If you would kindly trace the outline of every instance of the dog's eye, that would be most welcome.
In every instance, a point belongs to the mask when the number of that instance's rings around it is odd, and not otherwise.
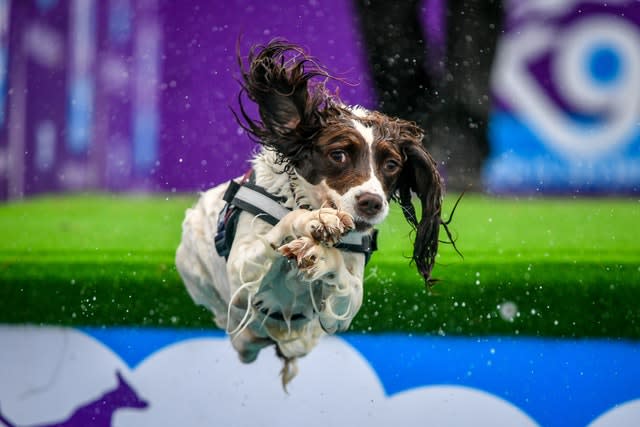
[[[329,153],[329,156],[334,162],[342,164],[347,162],[348,156],[346,151],[342,150],[334,150]]]
[[[387,159],[384,163],[383,167],[385,172],[390,173],[396,172],[400,167],[400,163],[395,160],[391,159]]]

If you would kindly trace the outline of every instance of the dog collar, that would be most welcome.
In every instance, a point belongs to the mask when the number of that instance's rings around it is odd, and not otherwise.
[[[235,235],[237,220],[241,211],[245,211],[264,220],[268,223],[275,226],[291,210],[283,205],[284,199],[270,193],[262,187],[255,184],[252,171],[244,175],[242,182],[231,181],[223,197],[226,203],[219,216],[217,233],[215,237],[215,246],[219,255],[228,258]],[[374,229],[369,232],[352,231],[346,234],[335,247],[340,250],[365,254],[365,261],[368,262],[372,254],[377,248],[377,236],[378,230]]]

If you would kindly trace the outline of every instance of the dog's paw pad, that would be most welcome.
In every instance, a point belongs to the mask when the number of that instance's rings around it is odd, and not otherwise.
[[[345,234],[354,229],[355,227],[355,223],[353,218],[349,213],[342,211],[337,211],[336,215],[339,219],[341,224],[342,232]]]
[[[330,244],[334,244],[340,236],[341,234],[340,230],[336,226],[332,225],[325,219],[324,218],[322,222],[319,220],[314,220],[309,223],[308,227],[308,231],[311,236],[318,242]]]
[[[308,251],[309,248],[315,244],[313,240],[305,236],[292,240],[284,244],[277,249],[277,251],[287,258],[292,259],[297,259],[301,256]]]
[[[298,259],[298,268],[302,270],[310,269],[311,268],[316,264],[318,257],[312,254],[308,256],[303,256]]]
[[[311,237],[301,237],[281,246],[278,250],[282,255],[296,262],[297,268],[307,276],[314,276],[318,265],[321,263],[321,259],[324,255],[324,248],[316,243]]]
[[[304,275],[307,280],[312,280],[318,278],[319,272],[322,268],[321,266],[326,265],[324,250],[326,249],[321,246],[316,244],[303,253],[299,254],[297,261],[298,268]]]
[[[316,241],[332,246],[338,242],[342,236],[354,228],[354,222],[352,217],[348,213],[328,208],[324,208],[314,212],[314,218],[307,223],[306,230]]]

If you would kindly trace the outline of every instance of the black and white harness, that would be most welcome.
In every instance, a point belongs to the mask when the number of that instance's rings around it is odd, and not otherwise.
[[[259,217],[268,223],[275,226],[291,210],[283,205],[285,199],[269,193],[263,187],[256,185],[253,171],[249,171],[240,182],[231,180],[223,198],[226,203],[219,215],[217,232],[215,238],[215,246],[218,254],[226,259],[228,258],[236,232],[237,224],[240,213],[244,211]],[[362,232],[352,231],[345,235],[335,247],[341,250],[365,254],[365,262],[369,261],[373,252],[377,249],[377,230],[373,228],[371,232]]]

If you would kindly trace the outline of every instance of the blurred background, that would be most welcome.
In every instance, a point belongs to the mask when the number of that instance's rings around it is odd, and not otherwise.
[[[303,425],[307,426],[417,424],[445,426],[640,426],[640,228],[640,0],[305,0],[0,0],[0,407],[0,425],[49,425],[90,408],[94,398],[130,389],[150,405],[121,411],[97,399],[103,417],[119,411],[112,425]],[[244,57],[251,47],[276,38],[285,38],[304,47],[339,79],[328,84],[346,104],[357,104],[416,122],[426,130],[425,146],[434,155],[449,191],[442,210],[449,221],[458,192],[467,190],[450,226],[464,259],[449,245],[440,245],[434,276],[443,281],[427,289],[409,261],[412,234],[397,206],[380,227],[380,249],[366,269],[363,307],[347,333],[328,338],[300,363],[301,371],[286,396],[278,383],[279,359],[268,350],[253,364],[242,367],[222,331],[214,329],[210,313],[193,305],[173,265],[185,210],[196,201],[196,193],[244,173],[255,146],[234,119],[240,85],[236,46]],[[83,419],[66,425],[92,425]]]
[[[640,5],[636,0],[582,1],[423,0],[402,2],[325,0],[304,2],[231,0],[223,2],[192,0],[0,0],[0,200],[15,199],[39,193],[96,190],[170,192],[201,190],[241,174],[254,147],[232,116],[239,90],[236,43],[244,56],[250,47],[280,36],[303,46],[345,82],[334,85],[344,103],[363,105],[418,122],[428,132],[424,142],[439,163],[450,190],[468,189],[498,193],[638,193],[640,186]]]

